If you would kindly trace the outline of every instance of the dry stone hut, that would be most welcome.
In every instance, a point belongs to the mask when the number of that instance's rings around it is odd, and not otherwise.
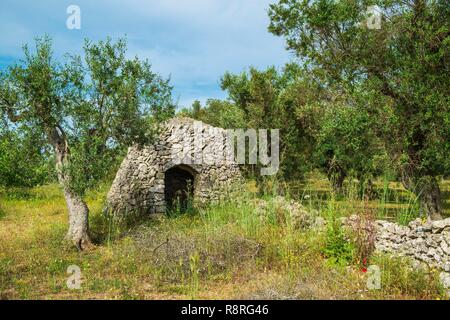
[[[174,118],[163,125],[154,144],[146,146],[140,146],[136,145],[129,148],[128,153],[120,167],[107,197],[107,208],[115,214],[137,213],[142,214],[163,214],[175,206],[186,206],[188,201],[192,200],[194,204],[200,204],[217,200],[226,194],[227,188],[241,178],[238,165],[234,161],[233,145],[230,141],[226,130],[213,127],[189,118]]]

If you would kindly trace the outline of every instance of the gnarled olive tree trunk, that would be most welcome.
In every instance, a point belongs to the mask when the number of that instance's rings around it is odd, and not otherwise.
[[[418,178],[412,178],[404,175],[402,181],[405,188],[410,191],[414,193],[418,198],[421,207],[421,211],[433,220],[438,220],[442,219],[442,202],[441,193],[438,181],[435,177],[429,176],[425,176]]]
[[[66,236],[66,240],[73,243],[79,250],[85,249],[91,245],[91,241],[88,233],[89,229],[88,216],[89,218],[89,210],[85,202],[80,195],[73,191],[70,185],[70,176],[64,169],[69,160],[69,147],[63,130],[59,127],[54,127],[50,133],[50,139],[55,150],[56,162],[56,169],[59,183],[62,187],[69,214],[69,228]]]
[[[347,175],[340,165],[336,162],[334,158],[327,162],[327,177],[331,184],[334,193],[338,195],[342,195],[343,193],[343,186],[345,179]]]

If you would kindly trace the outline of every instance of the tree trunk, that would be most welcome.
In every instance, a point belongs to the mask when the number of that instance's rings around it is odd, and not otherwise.
[[[56,160],[56,169],[60,185],[62,186],[69,214],[69,229],[66,236],[66,240],[74,244],[79,250],[83,250],[87,248],[92,244],[88,233],[89,231],[89,226],[88,222],[89,210],[85,202],[80,195],[73,191],[70,185],[70,175],[65,171],[64,166],[68,164],[69,160],[69,149],[64,132],[61,127],[56,127],[51,130],[49,135],[55,150]]]
[[[403,179],[403,183],[405,188],[416,194],[420,202],[421,211],[425,213],[427,216],[433,220],[438,220],[442,219],[442,201],[440,188],[437,179],[434,177],[429,176],[425,176],[417,179]]]
[[[89,228],[88,218],[89,214],[89,210],[86,204],[82,198],[69,190],[64,186],[64,194],[69,213],[69,228],[66,236],[66,240],[73,243],[79,250],[83,250],[87,248],[91,245],[91,241],[88,234]]]
[[[379,196],[377,191],[372,181],[372,179],[367,179],[360,177],[357,179],[359,180],[360,190],[360,195],[361,199],[373,200],[375,199]]]

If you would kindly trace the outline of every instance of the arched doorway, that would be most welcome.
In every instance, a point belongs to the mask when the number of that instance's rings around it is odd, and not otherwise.
[[[165,172],[165,197],[166,207],[169,212],[173,212],[175,210],[179,210],[184,211],[188,208],[189,202],[193,200],[194,189],[195,171],[188,166],[182,165],[177,166],[173,167]]]

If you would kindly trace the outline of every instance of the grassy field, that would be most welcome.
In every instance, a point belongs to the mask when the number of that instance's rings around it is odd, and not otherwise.
[[[341,237],[339,232],[330,229],[322,233],[314,231],[294,229],[285,212],[278,212],[276,206],[268,207],[273,219],[262,220],[256,213],[255,197],[262,195],[255,184],[249,183],[240,197],[205,209],[176,215],[156,221],[146,221],[134,226],[117,225],[100,213],[108,186],[104,185],[96,192],[88,193],[87,199],[91,214],[90,220],[92,237],[96,244],[90,251],[80,252],[62,243],[67,226],[67,213],[62,193],[56,184],[25,190],[0,191],[0,298],[33,299],[441,299],[446,298],[434,272],[428,273],[412,270],[406,261],[378,255],[371,258],[370,263],[380,266],[382,273],[382,290],[367,291],[367,273],[363,272],[355,253],[355,246]],[[415,217],[416,208],[412,196],[396,184],[378,181],[379,196],[377,200],[362,201],[350,190],[341,198],[333,197],[326,180],[315,177],[303,183],[277,186],[269,184],[263,197],[271,204],[273,189],[303,203],[305,207],[327,219],[368,211],[375,215],[405,223]],[[80,266],[83,281],[80,290],[67,289],[67,268],[71,265]],[[450,182],[445,180],[442,185],[446,201],[446,215],[450,215],[449,208]],[[354,189],[349,182],[347,190]]]

